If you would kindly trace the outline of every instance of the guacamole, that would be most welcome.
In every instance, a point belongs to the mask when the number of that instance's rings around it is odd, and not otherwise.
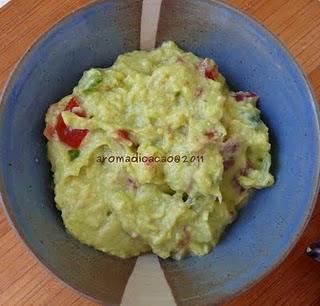
[[[205,255],[217,244],[227,225],[234,221],[238,211],[243,205],[253,188],[262,188],[272,185],[274,180],[269,171],[271,162],[268,129],[261,119],[256,104],[258,97],[252,92],[234,92],[229,89],[215,62],[209,58],[203,59],[189,52],[185,52],[169,41],[153,51],[135,51],[119,56],[111,67],[104,69],[95,68],[86,71],[71,95],[50,106],[46,116],[46,126],[44,134],[48,139],[48,156],[54,175],[55,203],[61,213],[67,231],[83,243],[110,254],[124,258],[135,256],[147,252],[152,252],[163,258],[171,257],[179,259],[187,255]],[[129,162],[119,158],[131,158],[135,156],[146,156],[145,161]],[[116,162],[110,162],[110,155]]]

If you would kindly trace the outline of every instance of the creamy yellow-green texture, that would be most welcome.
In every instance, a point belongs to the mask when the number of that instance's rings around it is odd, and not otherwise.
[[[174,42],[164,42],[161,47],[151,51],[135,51],[119,56],[112,67],[104,69],[93,69],[86,71],[71,95],[52,105],[46,115],[48,146],[48,155],[54,175],[55,201],[68,231],[82,242],[104,252],[124,258],[147,252],[153,252],[163,258],[173,257],[178,259],[186,255],[203,255],[208,253],[218,242],[227,225],[231,223],[253,188],[262,188],[273,184],[273,178],[269,171],[271,161],[268,129],[260,118],[260,112],[256,107],[257,96],[249,92],[231,92],[213,60],[200,58],[177,47]],[[101,157],[116,156],[187,156],[187,162],[117,162],[101,162]],[[190,162],[191,156],[202,157]]]

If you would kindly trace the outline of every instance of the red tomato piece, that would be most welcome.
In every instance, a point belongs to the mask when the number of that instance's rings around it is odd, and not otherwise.
[[[61,113],[58,117],[57,123],[55,128],[59,137],[60,141],[75,149],[78,149],[83,140],[86,136],[89,130],[85,129],[73,129],[67,126],[63,120]]]
[[[120,128],[121,129],[117,129],[116,133],[118,138],[131,146],[132,146],[132,148],[136,150],[139,146],[139,144],[134,141],[131,136],[128,130]]]
[[[210,79],[215,80],[218,78],[219,74],[216,64],[213,69],[205,69],[205,76]]]
[[[43,134],[49,141],[52,138],[55,132],[55,127],[49,124],[47,124],[44,131],[43,130]]]
[[[241,92],[236,92],[234,96],[235,100],[238,102],[245,100],[247,98],[258,98],[256,94],[252,92],[247,92],[239,91]]]
[[[224,170],[228,170],[230,168],[234,166],[235,162],[236,161],[232,158],[231,158],[227,160],[224,160],[223,164],[224,168]]]
[[[131,141],[130,136],[128,131],[124,129],[118,129],[117,132],[117,136],[122,139],[124,139],[130,141]]]
[[[72,97],[71,99],[66,106],[64,110],[72,112],[81,117],[86,117],[86,115],[85,111],[81,109],[80,105],[76,97]]]
[[[213,137],[214,139],[214,132],[210,131],[209,131],[205,133],[205,137],[206,135],[208,139],[211,140]]]
[[[219,76],[218,67],[211,59],[206,58],[202,60],[197,64],[198,68],[202,75],[203,75],[207,78],[214,80],[216,80],[218,77]]]

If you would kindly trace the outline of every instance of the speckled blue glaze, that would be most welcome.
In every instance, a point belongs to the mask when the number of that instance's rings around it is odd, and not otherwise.
[[[261,26],[238,11],[217,1],[163,0],[157,43],[170,39],[175,40],[180,46],[201,56],[213,57],[231,86],[237,89],[254,91],[261,97],[259,106],[262,111],[264,120],[270,128],[273,160],[273,171],[277,183],[271,188],[256,192],[241,213],[237,222],[231,226],[213,253],[201,258],[190,258],[180,261],[166,260],[161,263],[178,305],[212,305],[228,298],[262,277],[284,258],[301,233],[311,213],[318,188],[319,166],[319,124],[314,99],[305,78],[291,57],[275,38]],[[111,65],[117,55],[139,47],[141,1],[114,1],[99,2],[75,13],[61,22],[36,43],[19,64],[4,93],[0,116],[0,179],[3,196],[9,216],[22,238],[39,259],[55,274],[67,283],[82,292],[106,303],[119,304],[124,287],[134,264],[134,260],[121,260],[101,253],[80,244],[65,232],[58,212],[54,208],[53,194],[50,188],[50,174],[46,154],[45,141],[42,135],[44,115],[48,106],[70,92],[84,70],[90,67]]]

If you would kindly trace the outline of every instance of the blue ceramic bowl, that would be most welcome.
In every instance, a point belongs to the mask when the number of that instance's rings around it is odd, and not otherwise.
[[[288,253],[303,230],[312,212],[318,188],[319,166],[319,125],[315,101],[306,79],[292,58],[276,39],[260,25],[237,10],[217,1],[198,0],[163,0],[157,39],[157,45],[166,40],[174,40],[183,48],[203,57],[213,57],[231,86],[237,89],[253,91],[259,94],[263,119],[270,128],[272,145],[273,167],[276,183],[273,187],[256,192],[237,220],[229,229],[216,249],[207,256],[186,258],[180,261],[164,260],[160,262],[176,301],[180,305],[212,305],[228,298],[251,285],[273,269]],[[105,67],[111,65],[119,54],[139,48],[140,19],[142,0],[110,0],[98,2],[72,14],[49,31],[30,49],[19,63],[8,84],[3,95],[0,116],[0,174],[1,190],[7,212],[13,224],[26,244],[44,265],[66,283],[89,296],[108,304],[119,304],[126,283],[135,263],[135,259],[123,260],[102,253],[81,244],[65,232],[59,213],[55,208],[51,184],[50,167],[46,157],[46,142],[42,134],[44,127],[44,115],[49,105],[70,93],[80,78],[83,71],[91,67]]]

